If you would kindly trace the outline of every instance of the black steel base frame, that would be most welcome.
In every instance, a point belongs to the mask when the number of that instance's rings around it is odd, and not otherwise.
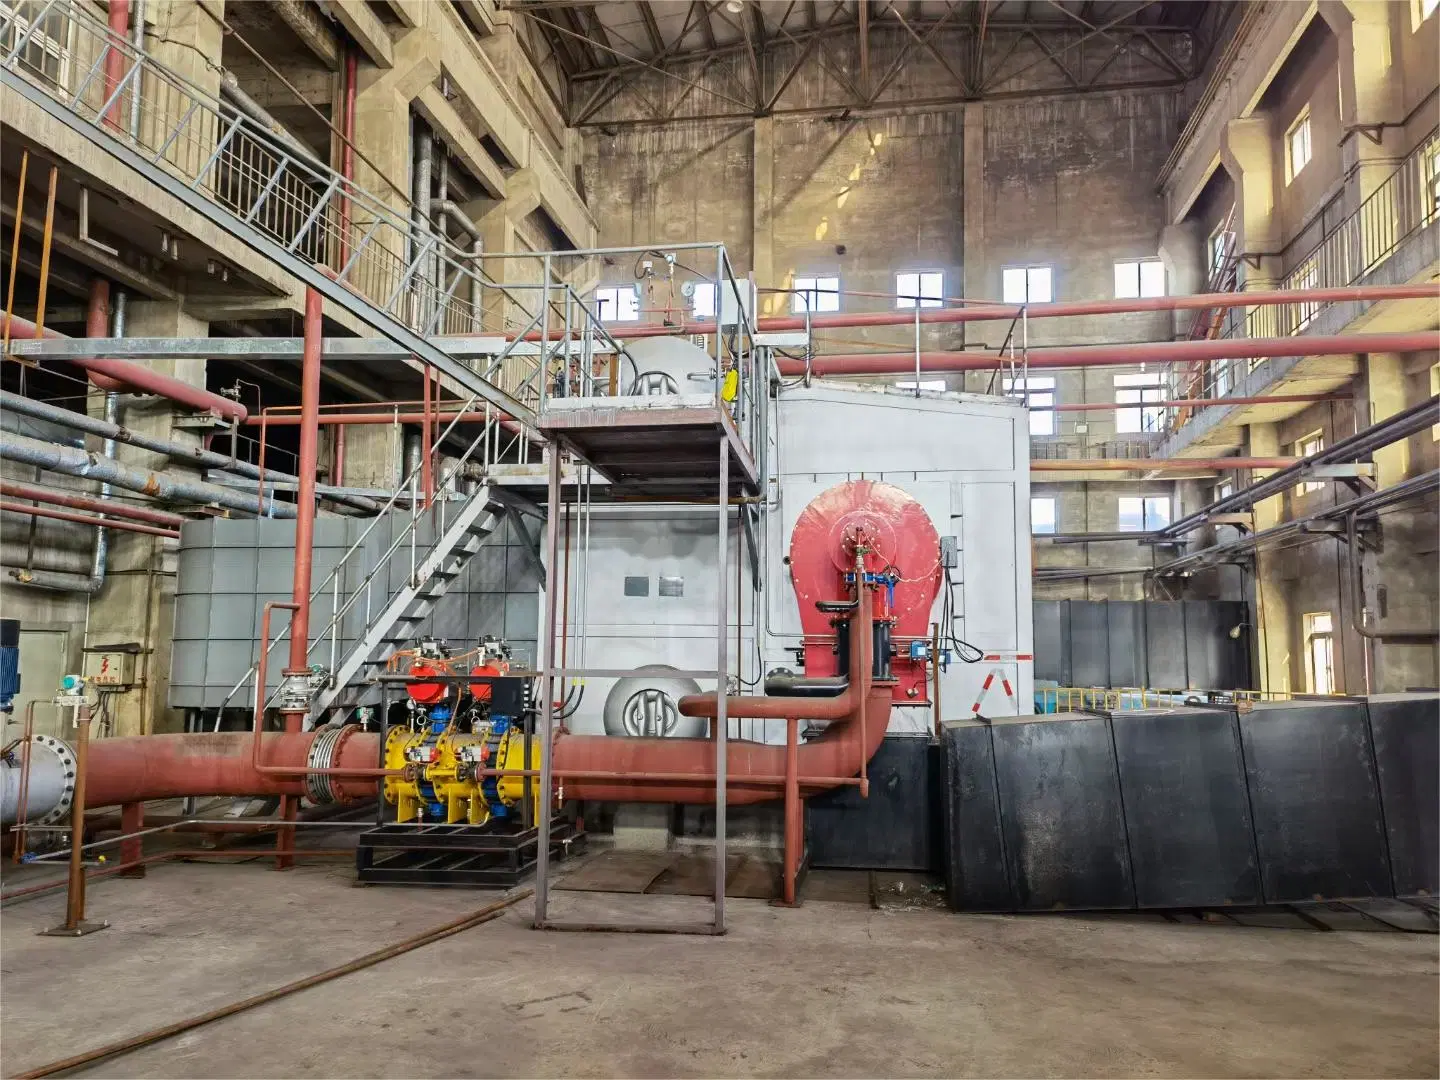
[[[438,824],[421,827],[391,822],[366,831],[358,837],[356,862],[359,884],[383,884],[512,888],[536,866],[539,828],[520,828],[507,824]],[[551,823],[549,848],[551,859],[563,860],[583,849],[585,834],[574,820],[562,816]]]

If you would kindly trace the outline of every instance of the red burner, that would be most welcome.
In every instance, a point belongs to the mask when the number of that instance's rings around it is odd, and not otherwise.
[[[831,617],[816,609],[815,602],[848,596],[843,576],[852,569],[857,543],[863,546],[866,572],[898,574],[892,607],[885,613],[894,620],[893,635],[898,653],[893,666],[898,679],[895,703],[922,704],[927,700],[925,666],[907,659],[908,638],[929,638],[929,620],[941,582],[939,535],[920,503],[895,485],[867,480],[843,482],[819,494],[799,515],[790,541],[790,567],[806,640],[805,658],[807,675],[835,674],[837,667]]]

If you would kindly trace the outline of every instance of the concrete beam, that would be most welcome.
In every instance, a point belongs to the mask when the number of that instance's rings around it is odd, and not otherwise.
[[[457,111],[437,88],[432,85],[425,88],[414,101],[415,107],[492,198],[502,200],[506,198],[507,179],[503,171],[470,130]]]
[[[330,0],[329,8],[373,63],[382,68],[394,67],[393,46],[388,31],[363,0]]]
[[[487,35],[495,33],[496,21],[496,10],[493,0],[454,0],[458,7],[469,17],[469,21],[477,28],[480,33]]]
[[[150,275],[143,273],[127,263],[80,239],[52,229],[52,250],[103,274],[120,284],[151,299],[175,300],[180,297],[177,291]],[[44,223],[42,219],[26,214],[21,218],[23,230],[39,238],[43,235]],[[0,204],[0,219],[13,223],[15,216],[15,207],[10,203]]]
[[[424,19],[424,5],[418,0],[386,0],[387,6],[407,29],[413,29],[421,25]]]
[[[341,49],[333,29],[308,0],[271,0],[272,9],[311,52],[324,64],[333,71],[339,71],[343,59]]]

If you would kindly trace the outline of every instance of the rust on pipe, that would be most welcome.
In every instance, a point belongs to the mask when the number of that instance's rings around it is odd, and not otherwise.
[[[180,531],[133,521],[107,519],[88,515],[0,500],[0,511],[60,520],[84,525],[176,539],[180,536]]]
[[[139,363],[118,359],[68,358],[63,361],[84,369],[92,383],[101,389],[160,396],[200,412],[209,412],[229,421],[244,422],[248,416],[247,409],[238,402],[169,376],[163,375]],[[66,336],[15,315],[9,315],[3,330],[5,334],[49,338],[62,338]]]
[[[1214,293],[1115,300],[1061,302],[1028,305],[981,303],[955,308],[823,314],[766,317],[757,320],[757,332],[768,332],[886,326],[913,326],[917,320],[922,324],[940,324],[982,321],[1009,321],[1020,317],[1023,310],[1027,319],[1171,311],[1239,308],[1291,304],[1320,304],[1338,302],[1370,302],[1389,299],[1440,299],[1440,281],[1390,286],[1356,286],[1335,288]],[[684,336],[716,333],[714,321],[698,321],[671,325],[649,323],[632,326],[611,326],[613,334],[622,339],[662,336]],[[523,340],[539,340],[539,331],[525,334]]]
[[[116,517],[124,518],[177,528],[187,520],[183,516],[145,507],[136,506],[114,499],[99,499],[20,482],[5,480],[0,482],[0,494],[23,499],[69,507],[73,509],[94,511]]]
[[[323,326],[323,298],[317,290],[307,287],[305,298],[304,341],[301,379],[302,419],[299,446],[296,528],[289,659],[285,674],[298,674],[308,670],[310,599],[313,571],[314,530],[316,511],[316,487],[318,464],[318,426]]]
[[[1165,471],[1259,469],[1282,469],[1294,464],[1302,458],[1269,458],[1224,457],[1220,458],[1149,458],[1127,459],[1122,458],[1031,460],[1031,472],[1128,471]]]
[[[1251,339],[1203,339],[1190,341],[1040,348],[1029,350],[1025,363],[1029,369],[1174,363],[1209,360],[1427,351],[1440,348],[1440,330],[1407,333],[1370,333]],[[911,351],[818,355],[808,365],[812,375],[878,375],[914,373],[917,355]],[[988,370],[1009,362],[1009,357],[998,353],[959,351],[921,351],[920,370],[934,372]],[[806,374],[806,362],[781,358],[776,362],[782,375],[795,376]]]

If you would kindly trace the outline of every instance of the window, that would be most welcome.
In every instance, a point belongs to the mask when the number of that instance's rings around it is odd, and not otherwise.
[[[1335,692],[1334,652],[1333,647],[1333,618],[1330,612],[1307,613],[1303,616],[1306,645],[1307,671],[1310,692],[1314,694],[1331,694]]]
[[[1232,385],[1232,373],[1231,369],[1232,361],[1227,359],[1223,359],[1212,362],[1213,396],[1220,397],[1229,393]]]
[[[1056,380],[1052,377],[1029,377],[1025,378],[1006,379],[1004,383],[1004,394],[1025,404],[1029,410],[1029,431],[1032,436],[1050,436],[1056,434],[1055,392]]]
[[[602,322],[639,321],[639,299],[638,288],[633,285],[599,287],[595,291],[595,309]]]
[[[1424,174],[1425,222],[1440,214],[1440,139],[1428,146],[1423,158]]]
[[[1290,288],[1297,289],[1314,289],[1319,285],[1318,264],[1312,259],[1306,261],[1292,273]],[[1319,303],[1304,303],[1295,305],[1296,323],[1292,333],[1297,333],[1305,328],[1318,314],[1320,307]]]
[[[1157,402],[1165,400],[1163,377],[1160,373],[1136,373],[1114,376],[1117,406],[1132,405],[1141,405],[1145,402]],[[1163,406],[1150,407],[1116,408],[1116,429],[1118,433],[1158,432],[1162,429],[1166,411]]]
[[[70,42],[72,26],[65,4],[48,5],[41,0],[13,0],[5,6],[13,15],[0,38],[0,50],[8,53],[23,35],[29,34],[18,62],[32,75],[38,76],[56,87],[63,87],[68,83],[71,54]],[[32,23],[43,12],[43,17],[31,32]]]
[[[1421,24],[1440,7],[1440,0],[1412,0],[1412,30],[1418,30]]]
[[[944,391],[948,388],[944,379],[936,379],[932,380],[921,380],[918,384],[918,389],[922,391]],[[917,383],[913,380],[902,380],[895,383],[896,388],[914,392],[917,388]]]
[[[1052,497],[1032,497],[1030,501],[1031,513],[1031,532],[1035,535],[1048,535],[1056,533],[1056,500]]]
[[[1286,133],[1287,183],[1294,179],[1311,159],[1312,144],[1311,138],[1310,114],[1307,106]]]
[[[1213,501],[1219,501],[1230,497],[1234,493],[1233,481],[1227,479],[1215,485]]]
[[[1114,264],[1115,298],[1159,297],[1165,295],[1165,271],[1161,259],[1119,261]]]
[[[1052,268],[1048,266],[1006,267],[1002,272],[1002,298],[1005,303],[1047,303],[1053,300],[1053,289]]]
[[[714,318],[716,314],[716,287],[714,283],[701,281],[694,283],[691,295],[691,313],[694,318]]]
[[[1172,519],[1171,508],[1171,498],[1167,496],[1145,496],[1143,497],[1120,497],[1118,501],[1118,530],[1123,531],[1155,531],[1170,524]]]
[[[896,307],[902,309],[913,309],[918,301],[921,308],[941,307],[943,298],[943,273],[939,271],[902,272],[896,275]]]
[[[792,313],[817,312],[833,312],[839,310],[839,276],[825,276],[823,277],[797,277],[793,279]]]
[[[1294,448],[1296,457],[1308,457],[1322,451],[1325,445],[1322,431],[1316,431],[1296,441]],[[1299,485],[1300,494],[1304,494],[1323,489],[1325,485],[1324,481],[1305,481]]]

